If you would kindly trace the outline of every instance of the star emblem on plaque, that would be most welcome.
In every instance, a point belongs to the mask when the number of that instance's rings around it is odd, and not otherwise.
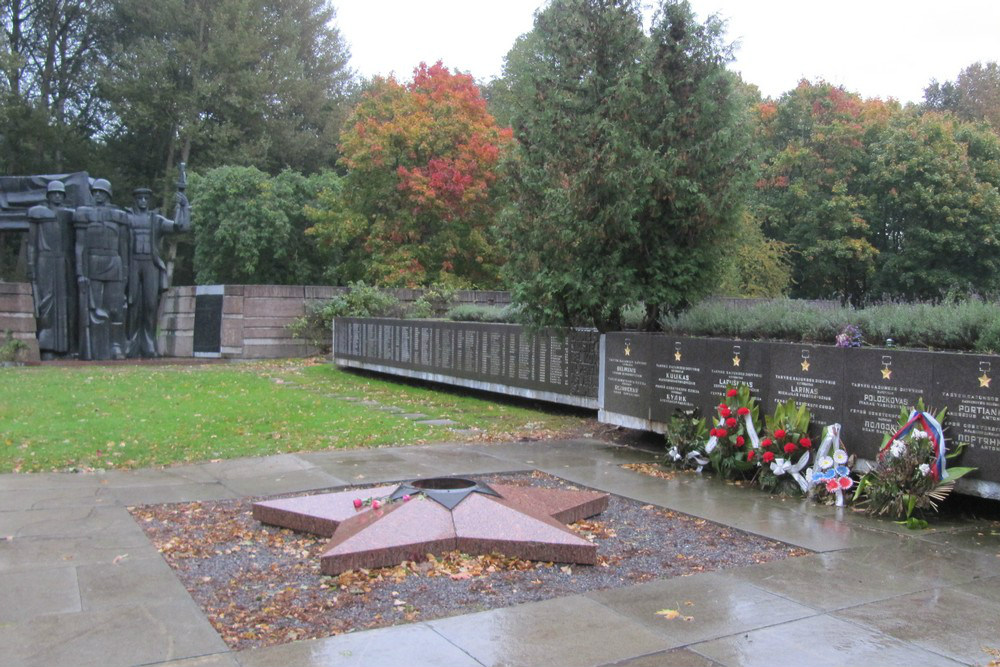
[[[631,352],[631,348],[630,339],[625,339],[624,351],[624,355],[627,357],[630,356]]]
[[[979,388],[990,388],[990,384],[992,379],[988,374],[991,370],[991,362],[987,361],[981,361],[979,364],[979,370],[981,371],[982,375],[978,377],[979,383]]]
[[[733,347],[733,351],[734,355],[732,361],[733,367],[740,367],[741,359],[740,355],[741,351],[741,347],[737,345]]]
[[[800,365],[802,371],[807,372],[810,370],[810,362],[809,360],[810,354],[809,350],[803,349],[802,352],[802,361]]]
[[[882,355],[882,363],[883,367],[881,370],[882,379],[887,380],[891,379],[892,371],[890,367],[892,363],[892,359],[891,355]]]
[[[675,342],[675,348],[674,357],[675,361],[679,362],[682,360],[681,343],[679,342]]]

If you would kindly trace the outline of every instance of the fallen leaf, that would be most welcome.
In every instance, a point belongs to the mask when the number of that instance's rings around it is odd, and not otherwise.
[[[112,564],[116,565],[118,564],[123,560],[128,557],[128,554],[122,554],[117,556],[113,559]]]
[[[692,621],[694,617],[682,615],[677,609],[662,609],[654,613],[657,615],[663,616],[665,619],[670,620],[680,619],[684,621]]]

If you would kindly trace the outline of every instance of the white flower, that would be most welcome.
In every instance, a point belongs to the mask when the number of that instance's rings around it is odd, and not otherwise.
[[[925,431],[914,429],[911,436],[915,439],[927,439],[928,435]]]
[[[896,439],[892,441],[890,448],[890,453],[892,457],[898,458],[902,457],[906,453],[907,449],[906,444],[901,440]]]
[[[919,470],[922,475],[927,477],[930,473],[930,466],[926,463],[919,465]]]
[[[833,459],[829,456],[824,456],[819,459],[819,463],[820,467],[824,470],[828,469],[832,467],[834,463]]]
[[[812,483],[816,482],[813,479],[813,469],[812,467],[808,467],[805,471],[805,478],[808,482]]]
[[[846,464],[848,457],[846,451],[841,449],[837,449],[833,454],[833,458],[834,462],[840,465]]]
[[[673,446],[668,452],[668,456],[672,458],[672,460],[676,461],[682,458],[676,446]]]

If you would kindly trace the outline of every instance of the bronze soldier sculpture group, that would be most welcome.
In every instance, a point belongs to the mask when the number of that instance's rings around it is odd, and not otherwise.
[[[168,286],[167,267],[160,256],[159,243],[164,235],[185,232],[190,229],[190,207],[184,192],[186,181],[182,165],[173,221],[148,208],[152,192],[147,187],[133,190],[134,206],[124,210],[112,205],[112,185],[105,179],[95,179],[90,187],[94,205],[71,209],[63,206],[66,192],[64,184],[57,179],[47,183],[46,204],[29,208],[28,274],[33,287],[38,341],[42,358],[75,357],[87,360],[157,357],[156,324],[160,295]]]

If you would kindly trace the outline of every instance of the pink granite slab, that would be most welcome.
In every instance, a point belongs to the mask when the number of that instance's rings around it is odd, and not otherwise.
[[[499,484],[491,484],[491,488],[498,492],[504,499],[524,510],[536,515],[540,511],[565,524],[572,523],[599,514],[607,509],[610,494],[595,491],[567,490]]]
[[[381,567],[397,564],[405,560],[417,560],[429,553],[440,554],[457,548],[456,535],[451,512],[436,502],[417,497],[407,502],[396,502],[382,509],[369,511],[343,522],[328,545],[328,549],[321,557],[321,571],[325,574],[336,574],[351,569]]]
[[[253,503],[253,518],[264,523],[303,532],[307,532],[323,536],[332,536],[340,523],[360,513],[354,506],[354,499],[379,498],[389,495],[398,485],[390,485],[358,490],[295,497],[264,501]],[[368,511],[366,506],[362,511]]]
[[[525,513],[512,504],[484,495],[472,495],[451,511],[460,550],[473,554],[499,552],[509,556],[533,560],[588,564],[596,563],[596,546],[572,532],[554,519],[538,517]]]

